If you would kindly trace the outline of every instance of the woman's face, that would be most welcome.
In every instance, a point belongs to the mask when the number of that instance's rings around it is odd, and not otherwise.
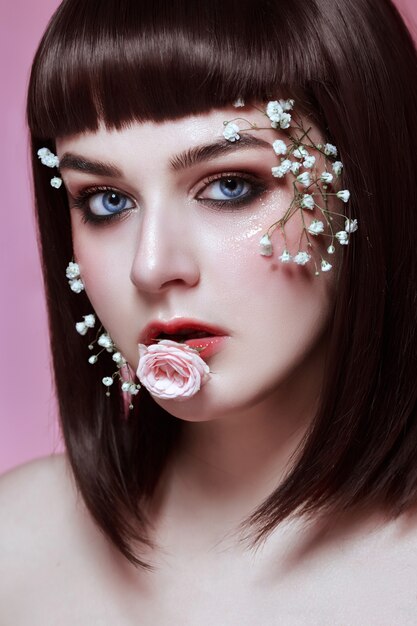
[[[62,138],[56,144],[71,211],[75,260],[79,263],[86,291],[101,322],[132,367],[136,369],[138,362],[138,346],[145,328],[150,324],[185,319],[220,328],[226,338],[215,353],[205,358],[211,369],[210,381],[193,397],[186,401],[157,400],[163,407],[177,417],[189,420],[213,419],[261,403],[270,406],[292,378],[298,377],[301,392],[306,377],[318,375],[316,354],[322,355],[323,337],[331,308],[333,273],[314,275],[314,266],[283,265],[277,260],[284,248],[280,231],[273,233],[274,257],[259,255],[259,241],[270,225],[282,216],[293,196],[291,179],[278,180],[271,175],[271,167],[280,164],[270,144],[281,135],[271,128],[243,133],[244,141],[229,143],[223,137],[223,122],[241,115],[265,128],[269,122],[262,113],[252,108],[238,109],[231,107],[206,114],[162,123],[135,123],[120,131],[101,130]],[[296,214],[286,226],[288,248],[297,251],[301,230],[300,219]],[[308,220],[319,217],[308,211]]]

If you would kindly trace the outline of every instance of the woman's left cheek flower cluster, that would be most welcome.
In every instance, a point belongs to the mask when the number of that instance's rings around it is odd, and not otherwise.
[[[158,343],[150,345],[139,344],[139,363],[137,371],[137,375],[140,381],[154,397],[161,399],[172,399],[180,401],[188,399],[194,396],[209,379],[209,367],[199,355],[198,351],[185,344],[169,340],[162,340]]]

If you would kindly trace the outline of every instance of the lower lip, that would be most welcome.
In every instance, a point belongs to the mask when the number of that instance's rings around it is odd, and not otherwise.
[[[212,356],[221,350],[225,341],[228,338],[225,336],[212,336],[208,337],[205,337],[187,340],[185,342],[189,347],[196,349],[201,349],[201,352],[199,352],[199,356],[204,360]]]

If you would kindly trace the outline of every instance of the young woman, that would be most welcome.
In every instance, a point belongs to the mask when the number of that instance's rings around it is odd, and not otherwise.
[[[417,529],[413,508],[417,499],[416,332],[416,227],[417,61],[411,38],[390,0],[277,0],[193,2],[156,0],[65,0],[51,20],[34,61],[28,97],[36,202],[48,299],[55,377],[67,455],[28,465],[3,478],[2,497],[2,623],[30,624],[412,624],[417,622]]]

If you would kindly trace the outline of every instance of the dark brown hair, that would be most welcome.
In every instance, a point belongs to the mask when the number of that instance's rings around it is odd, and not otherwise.
[[[36,150],[46,145],[53,151],[55,137],[96,129],[101,119],[108,128],[120,128],[131,121],[172,119],[226,105],[241,97],[248,101],[263,101],[279,94],[295,97],[338,148],[345,167],[343,185],[351,191],[350,212],[360,220],[360,229],[344,254],[340,284],[331,325],[326,378],[319,409],[291,473],[247,521],[256,545],[281,521],[294,512],[334,511],[361,504],[378,503],[395,516],[417,501],[417,417],[416,413],[417,335],[417,161],[414,156],[417,139],[417,58],[412,39],[390,0],[102,0],[65,0],[53,17],[39,47],[32,70],[28,100],[28,119],[32,137],[34,183],[48,305],[55,376],[63,434],[75,478],[86,505],[99,527],[131,562],[144,568],[151,566],[140,557],[140,545],[152,546],[145,508],[179,435],[182,422],[159,408],[146,391],[142,391],[132,416],[124,420],[122,399],[115,393],[107,400],[100,379],[109,373],[110,361],[89,366],[84,340],[76,335],[73,324],[92,309],[85,294],[74,296],[65,281],[65,268],[72,255],[71,229],[65,190],[50,190],[50,173],[36,158]]]

